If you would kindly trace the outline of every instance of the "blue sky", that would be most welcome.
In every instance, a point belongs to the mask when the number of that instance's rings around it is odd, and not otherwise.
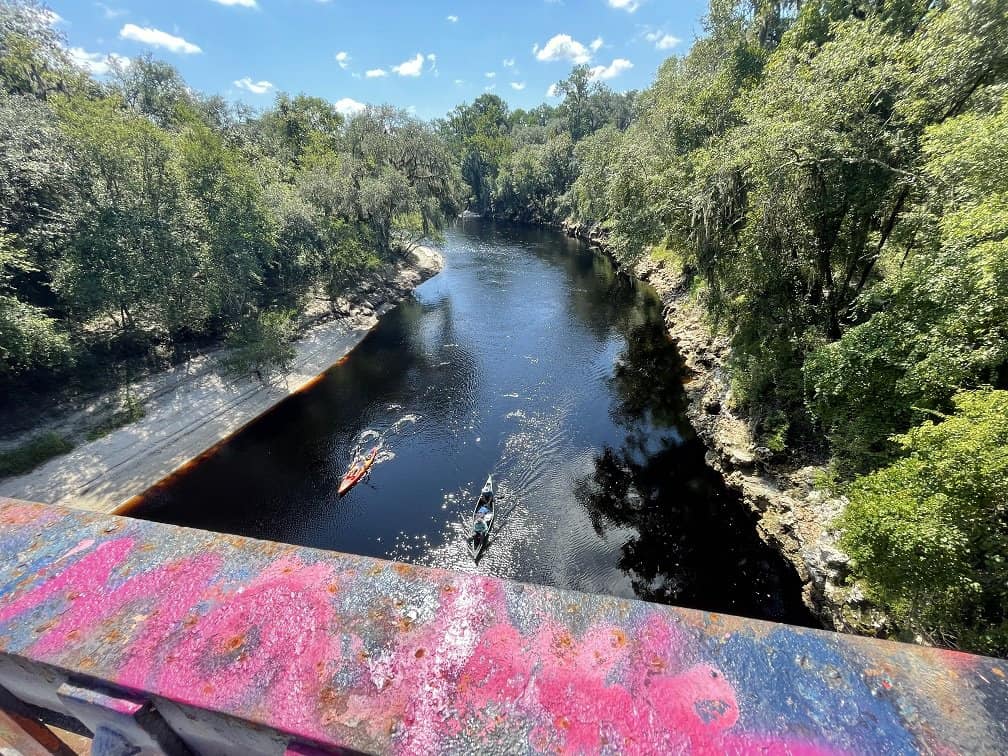
[[[585,62],[610,86],[620,91],[648,86],[661,62],[671,55],[683,55],[700,31],[707,0],[522,0],[490,2],[431,0],[411,2],[332,0],[48,0],[76,60],[100,77],[111,54],[129,59],[148,51],[177,67],[192,87],[260,107],[268,106],[277,91],[318,95],[349,111],[363,103],[389,103],[411,110],[424,119],[442,116],[459,103],[493,90],[513,107],[532,107],[546,100],[550,85],[565,77],[575,62]]]

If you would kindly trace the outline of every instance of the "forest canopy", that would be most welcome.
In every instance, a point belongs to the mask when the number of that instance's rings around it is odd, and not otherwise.
[[[321,97],[279,94],[271,108],[259,113],[192,91],[173,67],[149,57],[118,65],[105,81],[97,81],[71,65],[64,41],[33,2],[0,2],[0,382],[9,389],[29,382],[53,385],[105,370],[108,363],[200,342],[247,335],[251,324],[271,323],[312,297],[335,299],[371,268],[398,255],[439,230],[457,212],[461,181],[449,148],[431,126],[390,107],[372,107],[346,118]]]

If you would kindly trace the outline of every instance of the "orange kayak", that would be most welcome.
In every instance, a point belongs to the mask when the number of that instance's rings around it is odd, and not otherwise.
[[[378,453],[378,448],[374,446],[363,460],[358,459],[353,462],[341,481],[338,490],[338,495],[343,496],[361,480],[368,472],[374,463]]]

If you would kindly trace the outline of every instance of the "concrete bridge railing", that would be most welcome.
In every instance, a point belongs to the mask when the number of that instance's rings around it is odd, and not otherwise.
[[[0,500],[0,708],[86,728],[98,753],[312,753],[348,750],[372,752],[535,752],[1008,753],[1008,665],[1005,661],[517,583],[16,501]]]

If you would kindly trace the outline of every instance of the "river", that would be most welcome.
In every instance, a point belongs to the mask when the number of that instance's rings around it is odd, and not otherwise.
[[[704,451],[685,417],[684,367],[663,327],[660,301],[648,286],[617,272],[609,260],[557,232],[472,220],[448,230],[443,247],[446,269],[385,317],[352,354],[306,390],[291,397],[220,446],[211,455],[148,492],[131,515],[181,525],[503,577],[589,592],[624,596],[798,624],[816,624],[800,601],[800,584],[789,564],[758,539],[751,516],[704,463]],[[481,485],[490,472],[498,485],[498,524],[493,542],[477,566],[466,553],[464,520]],[[368,448],[381,433],[383,449],[371,477],[340,500],[335,491],[357,442]]]

